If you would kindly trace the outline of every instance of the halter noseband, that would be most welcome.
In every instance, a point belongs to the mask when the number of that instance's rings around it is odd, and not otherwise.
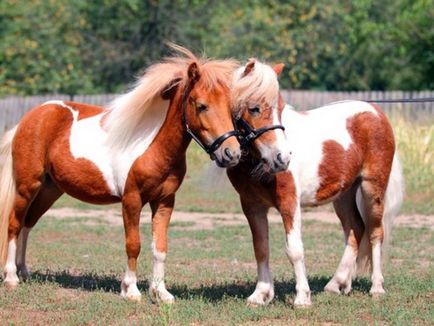
[[[183,110],[182,117],[182,122],[186,129],[186,131],[199,146],[208,154],[212,156],[215,151],[220,147],[225,140],[233,136],[239,138],[240,132],[236,130],[229,131],[220,136],[216,139],[209,145],[204,144],[193,132],[189,127],[186,114],[187,108],[187,103],[188,97],[192,88],[192,84],[190,83],[185,90],[183,95],[182,102],[183,100],[182,109]]]
[[[211,145],[207,145],[202,142],[193,132],[189,127],[187,120],[186,114],[187,108],[187,103],[188,97],[192,88],[192,84],[190,83],[185,90],[183,94],[182,101],[182,122],[186,129],[186,131],[199,146],[208,154],[212,156],[215,151],[220,147],[225,140],[233,136],[237,137],[239,141],[242,148],[246,149],[250,144],[252,142],[266,132],[277,129],[285,130],[284,125],[275,125],[264,127],[257,129],[253,128],[247,121],[240,117],[235,119],[235,125],[237,130],[229,131],[215,139]]]
[[[266,132],[277,129],[285,130],[284,125],[275,125],[264,127],[257,129],[253,128],[247,121],[240,117],[235,120],[235,124],[240,134],[239,138],[240,144],[243,149],[246,149],[250,144],[252,142]]]

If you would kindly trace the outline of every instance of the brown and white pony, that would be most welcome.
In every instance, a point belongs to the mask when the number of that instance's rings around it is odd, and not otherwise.
[[[136,279],[137,259],[141,247],[139,229],[141,208],[149,202],[152,210],[152,225],[153,275],[149,290],[152,297],[169,303],[175,298],[165,289],[164,276],[164,265],[167,249],[167,231],[175,199],[175,194],[183,179],[186,171],[186,150],[191,140],[190,131],[207,150],[217,138],[221,142],[209,152],[219,165],[227,167],[237,164],[240,156],[240,147],[237,139],[230,134],[224,140],[219,137],[234,130],[230,101],[230,86],[237,63],[231,60],[220,61],[216,60],[198,59],[189,50],[176,46],[171,46],[181,54],[150,66],[131,91],[119,97],[107,108],[71,102],[51,101],[38,106],[24,116],[17,126],[4,137],[2,146],[5,160],[0,182],[1,224],[1,258],[6,259],[4,284],[14,288],[19,282],[17,272],[24,278],[29,276],[25,261],[27,238],[32,228],[52,204],[65,192],[83,201],[96,204],[105,204],[121,202],[126,239],[127,269],[121,284],[121,296],[138,301],[141,296]]]
[[[356,266],[363,270],[369,262],[372,267],[372,279],[371,295],[376,296],[384,293],[381,265],[382,247],[390,231],[393,219],[397,215],[403,199],[403,182],[402,173],[395,147],[393,131],[384,113],[374,104],[358,101],[347,101],[334,103],[306,112],[297,112],[283,102],[283,98],[275,91],[277,76],[273,69],[257,61],[252,60],[237,73],[239,83],[246,84],[242,79],[260,80],[251,97],[237,93],[237,79],[234,85],[234,91],[243,101],[235,102],[240,116],[250,125],[256,124],[258,128],[280,122],[271,117],[279,116],[285,129],[285,146],[292,159],[285,171],[273,175],[267,172],[276,172],[265,164],[265,171],[259,178],[257,172],[264,163],[257,159],[255,149],[261,150],[261,136],[252,142],[250,153],[242,158],[240,164],[227,170],[228,176],[239,194],[243,210],[248,220],[252,232],[258,275],[257,285],[253,294],[248,298],[248,302],[254,304],[268,304],[274,297],[273,281],[269,267],[269,251],[267,213],[270,207],[275,207],[281,214],[286,234],[286,253],[294,268],[296,283],[295,306],[311,306],[311,296],[305,269],[303,244],[301,237],[301,207],[322,205],[331,201],[342,224],[345,237],[345,251],[336,272],[325,288],[326,292],[349,293]],[[270,88],[275,97],[268,101]]]

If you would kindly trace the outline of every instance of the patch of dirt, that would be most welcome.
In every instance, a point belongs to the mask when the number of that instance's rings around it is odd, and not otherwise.
[[[219,226],[232,225],[248,225],[244,214],[226,213],[211,213],[183,212],[175,211],[172,216],[171,221],[173,223],[180,222],[179,228],[190,230],[201,229],[212,229]],[[104,210],[83,210],[72,208],[52,208],[45,215],[61,219],[84,217],[89,219],[82,223],[93,225],[104,223],[112,225],[123,225],[122,217],[120,211],[112,209]],[[412,214],[410,215],[401,215],[396,218],[394,222],[394,226],[407,227],[426,227],[434,231],[434,215],[429,215]],[[303,221],[319,221],[327,223],[339,224],[339,220],[333,212],[321,211],[310,211],[301,213]],[[275,213],[268,214],[269,223],[281,223],[281,216]],[[151,213],[144,211],[141,218],[142,223],[151,223]],[[186,222],[186,227],[181,225]]]

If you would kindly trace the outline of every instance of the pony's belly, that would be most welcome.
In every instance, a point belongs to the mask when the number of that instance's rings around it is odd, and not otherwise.
[[[102,173],[94,163],[84,158],[79,158],[75,159],[70,153],[67,146],[66,149],[57,151],[51,155],[51,164],[49,172],[59,188],[71,196],[86,202],[98,204],[107,204],[120,201],[120,197],[115,195],[109,187]]]

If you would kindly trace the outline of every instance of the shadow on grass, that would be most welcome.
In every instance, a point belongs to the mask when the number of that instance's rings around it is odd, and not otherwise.
[[[91,292],[96,291],[119,293],[121,284],[119,276],[113,275],[104,275],[88,274],[74,275],[67,271],[57,272],[48,271],[44,273],[36,270],[31,277],[31,281],[57,283],[63,288],[80,289]],[[254,282],[247,282],[237,281],[232,283],[214,284],[207,284],[194,288],[186,284],[174,284],[167,289],[178,299],[188,299],[188,300],[200,298],[210,302],[217,302],[227,297],[233,297],[242,299],[246,299],[254,290],[256,285]],[[274,284],[275,288],[275,300],[285,302],[287,301],[287,296],[295,295],[295,280],[287,281],[276,280]],[[309,278],[309,284],[313,296],[323,292],[323,290],[330,278],[325,276],[315,276]],[[367,279],[359,278],[353,281],[353,291],[368,293],[370,287],[370,283]],[[149,281],[138,281],[138,287],[142,292],[146,292],[149,286]]]

